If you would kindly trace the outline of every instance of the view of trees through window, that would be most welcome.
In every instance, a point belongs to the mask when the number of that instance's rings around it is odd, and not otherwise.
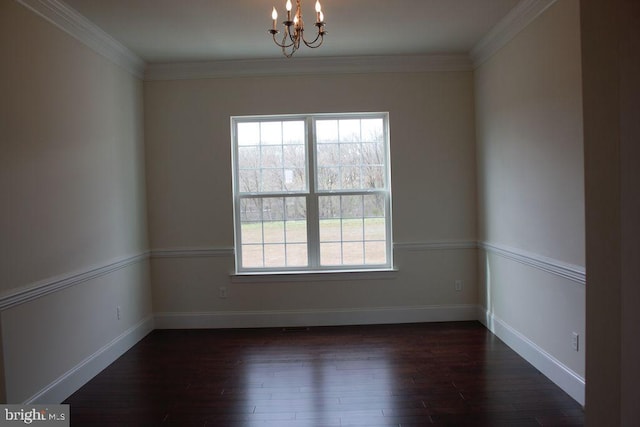
[[[384,265],[389,263],[387,239],[389,202],[386,127],[386,115],[347,115],[343,117],[292,118],[280,119],[274,118],[238,120],[235,124],[235,150],[236,207],[239,223],[236,239],[240,244],[242,268],[302,268],[311,266]],[[310,259],[310,243],[315,246],[312,252],[317,253],[318,260]],[[313,212],[307,211],[313,205]]]

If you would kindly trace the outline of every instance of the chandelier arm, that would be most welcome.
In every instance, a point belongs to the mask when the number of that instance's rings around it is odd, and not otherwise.
[[[284,21],[283,24],[284,28],[282,40],[280,43],[276,38],[276,34],[280,31],[273,29],[268,31],[272,36],[274,43],[280,47],[284,49],[289,48],[296,45],[296,40],[297,36],[291,34],[291,28],[294,21]]]
[[[324,31],[319,29],[315,39],[309,43],[302,35],[302,39],[305,45],[310,48],[317,48],[321,46],[322,45],[325,32]]]
[[[282,42],[279,42],[276,38],[276,36],[277,32],[271,32],[273,39],[274,43],[283,49],[288,48],[294,45],[294,41],[289,34],[289,39],[292,43],[286,43],[287,39],[287,32],[284,33],[282,40]]]

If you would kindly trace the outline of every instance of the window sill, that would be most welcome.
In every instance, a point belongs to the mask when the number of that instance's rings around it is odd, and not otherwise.
[[[397,277],[398,269],[381,269],[379,270],[351,270],[304,271],[282,272],[263,272],[255,273],[247,272],[230,274],[232,283],[248,283],[271,282],[292,282],[329,281],[371,280],[395,279]]]

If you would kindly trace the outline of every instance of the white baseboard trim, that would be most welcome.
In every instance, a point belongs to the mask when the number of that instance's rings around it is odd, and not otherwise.
[[[49,404],[61,402],[75,392],[138,342],[154,329],[153,316],[149,316],[124,332],[84,360],[27,400],[23,404]]]
[[[478,307],[478,320],[482,323],[493,333],[510,347],[579,403],[584,406],[585,398],[585,380],[580,376],[544,350],[501,319],[495,316],[481,307]]]
[[[238,311],[191,313],[169,312],[155,314],[155,329],[234,328],[277,327],[354,325],[365,324],[379,324],[477,320],[477,305],[435,305],[431,306],[391,307],[347,309],[314,310]]]

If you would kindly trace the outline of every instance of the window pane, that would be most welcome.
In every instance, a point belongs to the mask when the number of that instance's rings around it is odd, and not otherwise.
[[[282,146],[263,146],[261,152],[261,168],[281,168],[283,164],[283,153]]]
[[[284,146],[283,152],[284,156],[284,161],[283,165],[287,168],[300,168],[304,170],[306,162],[306,157],[305,153],[304,146],[299,146],[294,145],[290,146]]]
[[[319,206],[319,219],[332,218],[340,218],[341,214],[341,196],[322,196],[318,198]]]
[[[244,198],[240,200],[240,215],[242,223],[249,222],[262,222],[262,200],[257,198]]]
[[[264,246],[264,266],[269,268],[282,267],[286,266],[285,257],[285,244],[270,244]]]
[[[256,243],[261,244],[263,241],[263,237],[262,222],[243,222],[241,225],[241,237],[243,243]]]
[[[317,120],[315,123],[316,135],[317,143],[337,142],[339,140],[338,135],[338,120]]]
[[[282,123],[283,135],[283,140],[284,144],[295,144],[304,145],[305,141],[305,121],[286,121]]]
[[[362,162],[361,153],[361,144],[340,144],[340,165],[358,165]]]
[[[238,178],[239,188],[240,193],[254,193],[259,191],[259,185],[260,181],[259,170],[247,169],[245,170],[240,170]]]
[[[306,197],[285,197],[285,217],[288,221],[305,220],[307,216],[306,211]]]
[[[342,264],[342,245],[339,243],[320,243],[320,249],[321,265],[326,266],[331,266],[329,265],[337,266]]]
[[[340,166],[340,144],[330,144],[328,143],[318,146],[316,151],[317,155],[317,160],[318,166],[323,167]]]
[[[362,188],[367,189],[381,189],[385,187],[384,181],[384,171],[383,167],[379,166],[367,166],[362,168]]]
[[[260,124],[256,122],[251,123],[238,123],[237,128],[237,137],[239,146],[248,145],[259,145],[260,141]]]
[[[260,140],[263,145],[282,145],[282,122],[261,122],[260,125]]]
[[[263,223],[264,237],[264,243],[285,243],[285,226],[284,221],[266,221]]]
[[[286,256],[287,266],[296,267],[303,267],[308,265],[307,244],[286,244]]]
[[[359,167],[342,167],[340,171],[341,173],[341,189],[361,189],[361,171]]]
[[[365,264],[378,264],[378,265],[386,263],[386,244],[383,240],[383,242],[365,242]]]
[[[345,120],[339,120],[339,136],[340,142],[360,141],[360,119],[349,119]]]
[[[309,265],[307,246],[306,197],[285,197],[285,237],[286,245],[285,249],[286,265],[294,267],[301,267]]]
[[[254,169],[259,167],[260,156],[260,152],[259,147],[255,146],[243,146],[238,148],[238,165],[240,169],[248,169],[246,168]]]
[[[263,210],[263,217],[264,221],[271,221],[275,220],[280,221],[284,219],[284,198],[280,197],[275,198],[262,198]]]
[[[305,243],[306,246],[307,238],[307,221],[288,221],[285,223],[286,241],[289,243]]]
[[[366,165],[375,165],[380,166],[384,165],[385,161],[385,157],[384,146],[382,143],[372,143],[368,142],[361,145],[362,155],[362,163]]]
[[[353,243],[349,242],[347,243],[343,243],[343,265],[364,265],[364,258],[363,253],[364,251],[362,242]]]
[[[340,169],[336,167],[337,168],[331,168],[319,167],[318,172],[317,185],[319,190],[323,190],[323,191],[336,189],[340,187]]]
[[[363,202],[364,212],[365,216],[370,218],[374,217],[385,218],[385,200],[384,195],[378,194],[374,194],[372,195],[367,195],[363,196]]]
[[[386,229],[385,222],[384,218],[364,218],[364,240],[379,240],[386,241]]]
[[[330,219],[328,220],[320,220],[319,237],[321,242],[339,242],[342,240],[341,231],[341,221],[338,219]]]
[[[363,196],[359,195],[354,196],[341,196],[341,214],[342,218],[361,218],[363,215]]]
[[[359,219],[346,219],[342,220],[342,241],[363,241],[363,220],[358,218]]]
[[[380,118],[376,118],[374,119],[363,119],[361,122],[362,142],[384,142],[383,127],[383,120]]]
[[[284,173],[282,169],[262,169],[262,178],[260,191],[265,192],[277,192],[283,190],[284,180]]]
[[[245,268],[257,268],[264,267],[263,256],[263,245],[248,245],[242,244],[242,266]]]

